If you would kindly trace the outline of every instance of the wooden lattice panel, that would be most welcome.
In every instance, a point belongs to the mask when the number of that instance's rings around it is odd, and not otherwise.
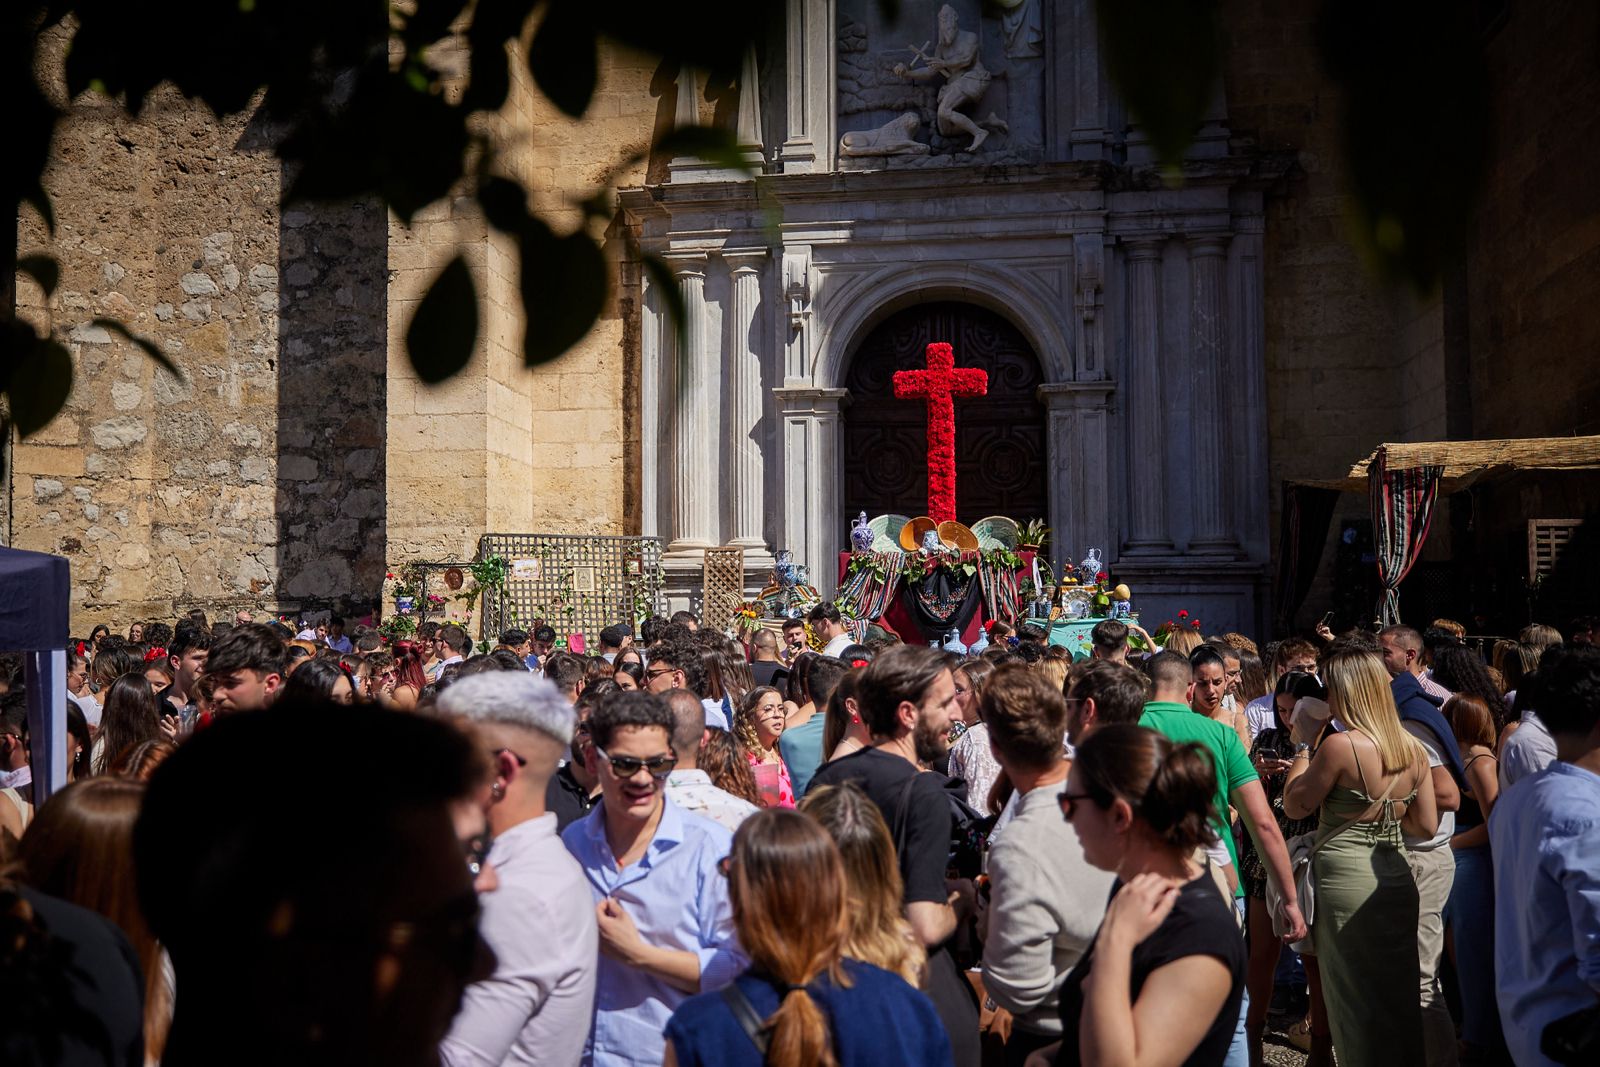
[[[703,624],[709,629],[724,631],[730,628],[735,612],[743,599],[744,579],[744,550],[737,546],[705,549],[703,579]]]
[[[1583,519],[1533,519],[1528,521],[1528,575],[1530,581],[1546,576],[1554,570],[1562,552],[1583,524]]]

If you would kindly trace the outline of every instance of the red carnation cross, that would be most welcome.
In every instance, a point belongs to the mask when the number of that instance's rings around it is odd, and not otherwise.
[[[928,514],[936,523],[956,519],[956,479],[954,443],[955,425],[953,398],[984,396],[987,388],[987,373],[979,368],[955,368],[952,346],[947,343],[931,343],[926,346],[926,370],[897,371],[893,376],[893,393],[899,399],[925,399],[927,412]]]

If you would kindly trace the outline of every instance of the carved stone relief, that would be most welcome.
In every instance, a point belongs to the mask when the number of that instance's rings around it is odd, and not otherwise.
[[[839,0],[837,58],[841,170],[1039,162],[1043,157],[1043,106],[1044,37],[1038,0],[1001,0],[990,7],[977,0],[905,0],[894,23],[886,20],[876,0]]]

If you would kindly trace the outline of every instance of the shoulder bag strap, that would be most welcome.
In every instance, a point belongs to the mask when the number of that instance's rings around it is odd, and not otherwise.
[[[768,1049],[770,1034],[748,998],[738,986],[736,982],[731,982],[720,991],[724,1003],[728,1006],[737,1022],[764,1058]]]

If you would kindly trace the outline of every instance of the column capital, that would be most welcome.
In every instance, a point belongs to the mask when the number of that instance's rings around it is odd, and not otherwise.
[[[1036,388],[1036,396],[1050,412],[1070,410],[1106,410],[1110,408],[1112,394],[1116,391],[1116,382],[1110,379],[1098,380],[1074,381],[1042,384]]]
[[[775,387],[770,392],[785,414],[837,415],[843,407],[851,402],[849,390],[842,388],[822,388],[804,386],[800,387]]]
[[[1158,258],[1162,247],[1168,239],[1167,234],[1136,234],[1122,236],[1122,241],[1127,257],[1131,260],[1150,260]]]
[[[765,260],[769,258],[769,250],[764,247],[723,248],[721,255],[734,273],[758,271]]]
[[[1225,232],[1186,233],[1185,238],[1189,246],[1191,256],[1197,258],[1225,256],[1232,234]]]
[[[689,277],[703,277],[706,271],[709,257],[705,251],[693,250],[667,251],[662,258],[666,260],[674,275],[680,278]]]

